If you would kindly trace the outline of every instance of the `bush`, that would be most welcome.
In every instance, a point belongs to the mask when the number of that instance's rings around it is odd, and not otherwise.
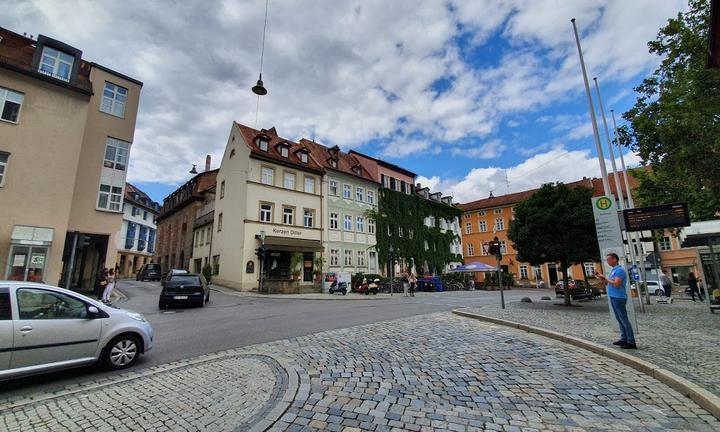
[[[202,273],[208,283],[210,283],[212,276],[212,267],[208,264],[206,264],[202,269]]]
[[[485,280],[484,284],[487,286],[498,286],[497,272],[485,272]],[[514,274],[512,273],[502,273],[503,277],[503,287],[511,287],[515,285]]]
[[[462,273],[446,273],[440,276],[440,277],[443,283],[446,284],[452,282],[459,282],[464,284],[466,279],[466,274]],[[468,275],[467,280],[471,279]]]

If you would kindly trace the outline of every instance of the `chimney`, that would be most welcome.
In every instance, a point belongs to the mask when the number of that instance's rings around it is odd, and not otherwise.
[[[211,166],[211,155],[208,154],[206,157],[205,168],[205,172],[209,171]]]

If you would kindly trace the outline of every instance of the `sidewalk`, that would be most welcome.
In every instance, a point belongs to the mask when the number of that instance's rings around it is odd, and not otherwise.
[[[671,371],[720,396],[720,314],[710,314],[706,303],[675,302],[670,305],[655,304],[654,300],[652,305],[646,305],[646,314],[636,312],[638,326],[636,337],[639,349],[626,353],[642,358]],[[496,306],[475,306],[470,311],[483,315],[548,329],[584,339],[614,348],[611,343],[619,337],[610,315],[606,298],[574,304],[578,307],[567,307],[555,305],[563,300],[542,301],[539,297],[531,296],[532,303],[511,302],[504,311]]]

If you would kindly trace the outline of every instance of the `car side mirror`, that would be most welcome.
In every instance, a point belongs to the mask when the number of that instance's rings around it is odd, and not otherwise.
[[[97,318],[100,314],[100,312],[97,307],[93,306],[89,306],[87,309],[87,317],[88,319],[92,319]]]

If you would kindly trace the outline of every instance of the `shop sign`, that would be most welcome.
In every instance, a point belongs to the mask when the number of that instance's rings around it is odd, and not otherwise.
[[[299,230],[295,229],[289,229],[283,228],[273,227],[271,233],[272,235],[279,236],[301,237],[303,236],[303,232]]]

